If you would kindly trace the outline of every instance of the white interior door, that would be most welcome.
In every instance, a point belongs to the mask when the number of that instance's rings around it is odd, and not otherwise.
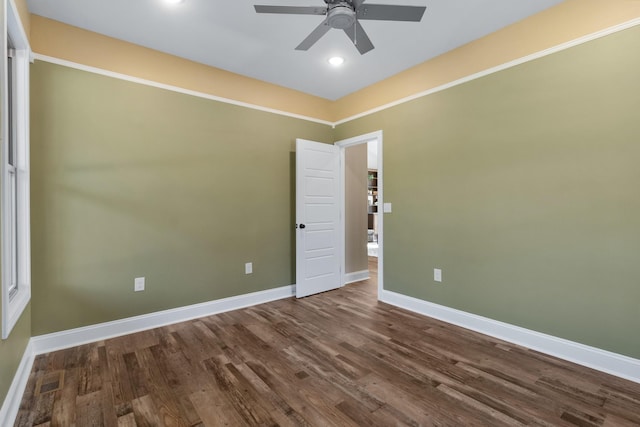
[[[334,289],[340,287],[340,265],[341,261],[340,246],[340,183],[339,148],[333,145],[298,139],[296,143],[296,297],[302,297]]]

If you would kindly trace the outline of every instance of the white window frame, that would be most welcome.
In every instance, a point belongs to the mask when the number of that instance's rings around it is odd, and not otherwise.
[[[1,163],[0,180],[1,184],[0,205],[1,225],[0,232],[2,256],[1,261],[2,339],[7,339],[11,331],[21,316],[31,297],[30,242],[30,200],[29,167],[29,67],[31,55],[30,47],[16,7],[13,0],[2,0],[2,29],[0,37],[4,52],[0,74],[0,137],[1,147],[0,155]],[[13,49],[12,91],[11,104],[9,106],[8,51],[9,39]],[[15,142],[14,163],[13,167],[8,164],[8,145],[10,124]],[[12,187],[12,176],[17,184]],[[11,107],[12,115],[8,114]]]

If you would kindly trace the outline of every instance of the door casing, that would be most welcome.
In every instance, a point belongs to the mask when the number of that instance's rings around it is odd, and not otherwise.
[[[345,150],[349,147],[373,141],[377,142],[378,166],[378,242],[380,249],[378,253],[378,287],[377,292],[379,300],[384,288],[383,278],[384,262],[383,264],[384,246],[384,192],[383,151],[383,133],[381,129],[373,132],[334,142],[336,146],[340,147],[340,222],[341,234],[340,249],[342,257],[341,262],[341,275],[340,282],[343,287],[345,283],[346,249],[345,193],[346,173],[346,157]]]

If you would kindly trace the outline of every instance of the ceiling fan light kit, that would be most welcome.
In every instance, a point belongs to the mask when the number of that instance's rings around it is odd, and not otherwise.
[[[337,56],[335,56],[330,58],[329,57],[328,61],[332,66],[337,67],[341,66],[344,62],[344,58]]]
[[[420,22],[427,7],[421,6],[409,6],[376,4],[364,5],[365,0],[324,0],[326,7],[282,6],[254,5],[257,13],[293,14],[310,15],[324,15],[325,19],[312,31],[310,35],[297,46],[295,50],[307,50],[313,45],[332,28],[343,30],[362,55],[373,49],[374,46],[358,20],[374,20],[416,22]]]

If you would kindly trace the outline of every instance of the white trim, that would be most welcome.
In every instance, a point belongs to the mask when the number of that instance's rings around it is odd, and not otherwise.
[[[0,73],[1,91],[0,137],[3,157],[5,156],[9,137],[9,109],[13,111],[12,124],[15,132],[15,171],[16,187],[11,189],[7,164],[3,160],[0,169],[2,179],[1,192],[2,231],[4,236],[9,236],[14,225],[8,220],[10,216],[9,210],[12,205],[8,200],[15,191],[15,212],[10,215],[18,214],[16,218],[17,237],[16,248],[11,248],[11,239],[3,239],[1,260],[3,267],[1,277],[2,308],[1,319],[1,338],[6,339],[22,315],[31,298],[30,236],[29,133],[29,59],[31,52],[29,44],[16,7],[13,1],[3,2],[3,16],[1,41],[3,54]],[[9,36],[15,50],[12,89],[14,93],[13,105],[8,106],[7,40]],[[9,299],[9,293],[14,269],[17,270],[17,292]],[[17,264],[9,267],[14,256]]]
[[[449,323],[522,346],[565,360],[616,376],[635,382],[640,384],[640,360],[527,329],[426,301],[390,291],[384,291],[379,299],[383,302]]]
[[[20,405],[31,371],[35,357],[33,350],[31,341],[29,341],[25,350],[22,358],[4,401],[0,409],[0,426],[10,426],[14,425],[15,421]]]
[[[177,308],[98,324],[44,335],[36,336],[31,339],[34,354],[37,355],[124,335],[203,317],[248,307],[268,302],[291,297],[295,295],[295,285],[290,285],[277,288],[245,294]]]
[[[32,52],[29,43],[27,35],[14,0],[9,0],[7,3],[7,16],[11,16],[13,19],[7,20],[7,32],[14,37],[15,48],[21,50],[23,49],[28,51],[30,56]]]
[[[379,208],[378,217],[378,242],[379,246],[378,259],[378,300],[384,289],[384,244],[384,212],[380,209],[384,204],[384,187],[383,158],[383,130],[376,131],[335,142],[334,144],[340,147],[340,161],[341,165],[340,178],[341,203],[340,226],[342,230],[340,243],[343,250],[342,265],[346,265],[345,251],[346,243],[345,237],[346,235],[345,208],[346,204],[345,197],[345,149],[352,146],[373,141],[377,141],[378,171],[378,204]],[[346,284],[346,274],[342,273],[341,283]]]
[[[345,273],[343,277],[343,285],[345,285],[356,282],[369,279],[369,270],[367,269],[368,270],[363,270],[349,273]]]
[[[421,98],[486,76],[531,61],[550,55],[593,40],[640,25],[640,17],[635,19],[604,29],[552,47],[467,76],[459,79],[400,99],[334,122],[260,106],[183,88],[127,75],[77,63],[33,52],[32,58],[55,64],[101,75],[185,94],[257,110],[332,126],[334,128],[339,125]]]
[[[0,425],[13,425],[21,402],[36,355],[134,332],[250,306],[294,296],[295,285],[291,285],[180,308],[62,332],[31,338],[27,346],[6,397],[0,409]],[[443,306],[390,291],[384,291],[378,294],[380,301],[520,345],[557,357],[636,382],[640,384],[640,360],[631,358],[537,332]]]
[[[295,285],[282,287],[149,314],[31,338],[27,346],[6,397],[0,409],[0,425],[13,425],[36,355],[162,326],[286,298],[293,297],[295,293]],[[379,295],[379,300],[386,303],[520,345],[569,361],[636,382],[640,384],[640,360],[533,331],[404,295],[390,291],[381,291]]]
[[[559,52],[596,39],[640,25],[640,18],[631,20],[561,44],[526,56],[470,75],[459,79],[400,99],[338,121],[333,123],[334,127],[405,103],[410,101],[436,93],[504,70],[528,62]]]
[[[167,84],[157,82],[124,74],[85,65],[41,54],[35,53],[33,56],[35,60],[45,61],[50,63],[75,69],[117,79],[162,89],[215,101],[234,105],[256,110],[308,121],[326,125],[333,126],[332,122],[311,117],[257,105],[218,96]]]

